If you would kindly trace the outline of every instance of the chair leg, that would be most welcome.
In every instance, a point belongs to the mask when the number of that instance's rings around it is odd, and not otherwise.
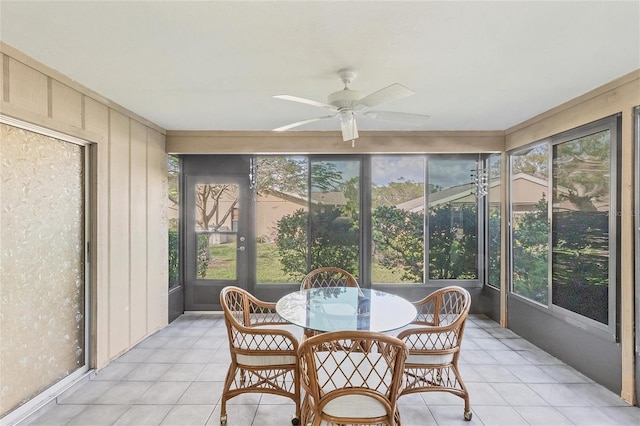
[[[221,399],[220,424],[227,424],[227,414],[226,410],[227,396],[228,394],[235,375],[235,371],[237,367],[233,361],[229,367],[226,378]]]
[[[295,426],[299,426],[301,419],[301,392],[299,378],[300,377],[299,368],[296,368],[293,373],[294,375],[293,379],[294,383],[295,405],[295,413],[291,423]]]
[[[451,367],[454,373],[456,379],[462,391],[460,396],[464,399],[464,420],[469,421],[472,419],[472,413],[470,409],[470,400],[468,391],[464,383],[458,370],[457,365],[453,364]]]

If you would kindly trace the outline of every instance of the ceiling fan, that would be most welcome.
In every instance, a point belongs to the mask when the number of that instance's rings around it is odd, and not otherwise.
[[[357,77],[357,70],[346,68],[336,72],[344,85],[344,89],[330,94],[326,103],[289,95],[275,95],[274,98],[282,99],[319,107],[329,111],[329,115],[317,117],[300,121],[276,128],[274,131],[283,131],[320,120],[339,118],[341,125],[342,136],[344,141],[354,140],[359,137],[356,121],[356,116],[360,116],[418,126],[425,124],[429,117],[428,115],[388,111],[372,111],[371,109],[381,104],[403,98],[414,94],[414,92],[401,84],[395,83],[363,97],[361,92],[350,89],[349,85]]]

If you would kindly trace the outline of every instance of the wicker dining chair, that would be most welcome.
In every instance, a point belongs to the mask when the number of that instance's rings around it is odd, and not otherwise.
[[[300,380],[304,393],[300,417],[302,424],[306,426],[317,426],[323,424],[334,424],[379,425],[400,426],[400,418],[397,403],[407,349],[404,343],[395,337],[383,334],[364,331],[339,331],[320,334],[303,340],[298,350],[300,366]]]
[[[300,290],[316,288],[343,287],[352,287],[359,288],[358,282],[352,274],[345,270],[337,267],[321,267],[313,270],[306,275],[302,280]],[[311,337],[320,333],[320,332],[308,329],[304,329],[304,337]]]
[[[457,286],[449,286],[436,291],[421,300],[414,303],[418,312],[416,319],[405,329],[396,336],[407,345],[409,352],[405,365],[404,380],[401,395],[419,392],[430,392],[445,391],[461,397],[464,401],[464,419],[468,421],[472,418],[468,391],[459,372],[458,363],[465,324],[470,309],[471,299],[467,290]]]
[[[359,287],[358,283],[354,276],[346,270],[336,267],[322,267],[313,270],[304,277],[301,284],[301,290],[313,288],[332,287],[340,286],[353,287]]]
[[[299,425],[300,401],[300,388],[297,355],[299,343],[292,333],[278,326],[290,324],[276,313],[274,304],[261,301],[239,287],[228,286],[221,290],[220,299],[228,334],[231,361],[226,378],[222,396],[220,418],[221,424],[226,424],[227,420],[226,404],[229,399],[244,393],[268,393],[288,397],[294,401],[296,407],[291,424]]]

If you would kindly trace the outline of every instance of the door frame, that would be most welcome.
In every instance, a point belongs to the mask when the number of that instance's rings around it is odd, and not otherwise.
[[[180,219],[182,260],[180,266],[183,279],[184,311],[220,311],[219,291],[225,286],[232,285],[251,291],[250,281],[253,272],[252,259],[255,255],[252,220],[253,216],[248,174],[250,163],[250,156],[185,155],[180,158],[184,178],[181,183],[181,212]],[[194,186],[201,183],[238,184],[239,193],[238,206],[238,226],[236,248],[243,246],[244,250],[238,250],[236,260],[236,278],[232,280],[214,280],[197,278],[195,272],[196,263],[195,212],[195,199],[193,191]]]

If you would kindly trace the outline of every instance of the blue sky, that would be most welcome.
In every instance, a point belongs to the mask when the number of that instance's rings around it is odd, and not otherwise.
[[[384,186],[393,181],[406,181],[411,180],[417,182],[424,182],[425,158],[416,156],[397,156],[391,157],[385,156],[383,157],[372,157],[372,179],[374,184],[380,186]],[[471,182],[471,170],[475,168],[475,160],[432,160],[429,164],[429,173],[430,183],[444,187],[459,185],[464,183]]]

